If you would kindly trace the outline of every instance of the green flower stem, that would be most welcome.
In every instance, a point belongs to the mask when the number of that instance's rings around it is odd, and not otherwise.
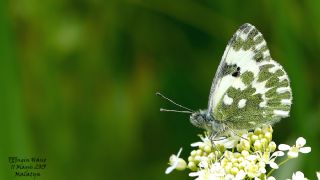
[[[278,166],[279,166],[279,167],[291,159],[289,158],[285,159],[284,161],[280,162]],[[267,177],[269,177],[275,169],[272,169],[267,175]]]

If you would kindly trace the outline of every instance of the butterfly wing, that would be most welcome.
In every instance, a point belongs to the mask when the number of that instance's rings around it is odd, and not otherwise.
[[[241,26],[233,36],[227,46],[215,76],[210,92],[208,106],[208,111],[217,121],[224,122],[235,129],[247,129],[254,128],[262,124],[268,123],[271,124],[284,117],[288,117],[292,101],[292,94],[288,77],[282,66],[275,61],[271,59],[267,45],[261,33],[253,26],[247,23]]]

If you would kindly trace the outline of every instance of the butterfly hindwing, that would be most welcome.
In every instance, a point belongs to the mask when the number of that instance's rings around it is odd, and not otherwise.
[[[227,123],[235,129],[255,127],[260,124],[267,123],[273,123],[284,117],[288,117],[292,100],[291,90],[288,77],[280,64],[271,59],[267,45],[261,33],[253,26],[249,24],[244,24],[236,32],[228,43],[212,85],[209,100],[209,106],[208,110],[216,120]]]

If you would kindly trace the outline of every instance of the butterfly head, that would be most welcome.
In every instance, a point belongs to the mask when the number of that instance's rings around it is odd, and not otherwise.
[[[191,124],[199,128],[202,128],[206,130],[212,130],[212,119],[210,115],[209,116],[206,110],[200,110],[198,111],[197,111],[191,114],[190,119]]]

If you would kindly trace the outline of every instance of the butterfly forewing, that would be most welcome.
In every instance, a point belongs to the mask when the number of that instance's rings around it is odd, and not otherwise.
[[[271,59],[267,45],[261,33],[253,26],[249,24],[244,24],[238,29],[229,42],[224,53],[220,64],[212,85],[210,94],[208,112],[218,121],[222,121],[227,123],[235,129],[252,128],[264,123],[273,123],[284,117],[288,117],[292,100],[291,90],[288,77],[280,64]]]

